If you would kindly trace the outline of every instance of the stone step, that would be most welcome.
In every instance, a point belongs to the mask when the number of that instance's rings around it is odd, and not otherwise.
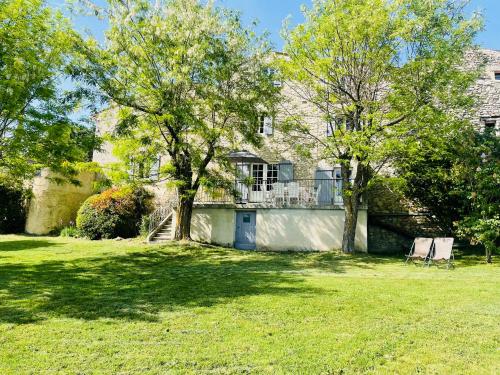
[[[172,228],[170,227],[164,227],[160,229],[159,232],[166,232],[171,231]]]
[[[171,240],[171,236],[156,236],[152,239],[155,240]]]

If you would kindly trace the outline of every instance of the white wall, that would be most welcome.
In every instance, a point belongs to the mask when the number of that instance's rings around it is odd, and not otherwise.
[[[324,251],[341,248],[344,220],[344,211],[328,209],[254,209],[257,213],[256,234],[256,247],[260,250],[284,251],[291,250],[315,250]],[[194,240],[229,246],[233,246],[235,235],[235,209],[225,208],[194,208],[191,233]],[[358,251],[367,252],[367,210],[359,210],[355,246]]]
[[[194,208],[191,225],[191,233],[192,239],[196,241],[205,242],[232,247],[234,243],[235,233],[235,209],[217,208]]]
[[[263,250],[276,250],[280,251],[293,250],[314,250],[325,251],[341,248],[344,223],[344,210],[328,209],[259,209],[257,213],[256,244],[257,248]],[[355,245],[357,251],[367,252],[367,219],[366,210],[360,210],[358,218]]]

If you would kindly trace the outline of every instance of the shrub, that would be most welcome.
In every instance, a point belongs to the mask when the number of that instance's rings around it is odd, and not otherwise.
[[[79,233],[78,234],[78,230],[74,225],[70,225],[61,229],[59,236],[62,237],[78,237]]]
[[[78,211],[77,220],[77,227],[80,235],[92,239],[111,238],[118,237],[128,238],[137,236],[139,233],[142,216],[148,213],[151,207],[151,195],[142,188],[129,186],[120,188],[112,188],[105,191],[100,194],[92,196],[85,201]]]
[[[26,223],[27,191],[22,188],[18,187],[7,186],[0,184],[0,233],[4,234],[9,233],[20,233],[24,232],[25,224]]]

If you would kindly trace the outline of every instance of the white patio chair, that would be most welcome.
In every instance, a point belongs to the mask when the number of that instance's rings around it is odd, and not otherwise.
[[[444,261],[448,264],[446,264],[447,268],[454,267],[454,259],[453,248],[454,238],[441,238],[434,238],[430,256],[426,265],[430,266],[434,262]]]
[[[299,184],[296,182],[292,182],[288,183],[288,203],[291,204],[293,199],[297,205],[299,202]]]
[[[321,189],[322,185],[320,184],[319,184],[316,190],[315,201],[314,203],[317,205],[319,205],[320,199]]]
[[[273,188],[273,197],[276,205],[279,203],[283,204],[285,200],[285,192],[284,183],[278,182],[272,184]]]

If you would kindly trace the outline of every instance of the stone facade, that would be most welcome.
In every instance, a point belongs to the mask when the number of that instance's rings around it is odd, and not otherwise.
[[[366,222],[368,226],[366,238],[371,252],[392,252],[399,253],[408,248],[411,241],[416,235],[435,235],[440,234],[426,210],[416,207],[385,187],[371,189],[367,199],[369,209]],[[34,179],[34,196],[26,230],[31,233],[41,233],[65,224],[74,219],[76,211],[83,200],[91,194],[91,176],[82,177],[83,187],[63,186],[56,186],[43,179]],[[467,59],[470,68],[484,66],[483,72],[472,89],[478,100],[477,110],[469,114],[479,131],[492,124],[499,132],[500,126],[500,80],[496,79],[495,72],[500,73],[500,51],[482,49],[470,53]],[[318,141],[311,146],[311,156],[306,158],[295,153],[290,146],[290,135],[285,135],[275,128],[272,133],[262,134],[263,144],[261,148],[239,147],[258,155],[268,163],[275,164],[288,160],[294,164],[294,179],[314,179],[316,168],[331,169],[335,168],[324,161],[320,144]],[[277,124],[290,114],[299,114],[302,119],[309,124],[313,134],[319,138],[326,137],[326,120],[302,98],[301,88],[288,82],[281,88],[285,99],[274,120]],[[101,112],[97,117],[98,134],[103,135],[113,130],[116,116],[116,108]],[[94,161],[104,165],[117,162],[112,145],[106,142],[101,150],[94,152]],[[151,187],[159,204],[173,196],[172,190],[164,182]],[[293,141],[298,144],[311,141],[296,135]]]
[[[471,113],[471,119],[480,131],[483,131],[487,122],[493,123],[498,135],[500,130],[500,79],[496,79],[495,73],[500,73],[500,51],[484,49],[469,54],[468,58],[469,68],[477,68],[479,65],[483,67],[481,75],[472,88],[471,92],[477,97],[477,108],[475,112]]]

